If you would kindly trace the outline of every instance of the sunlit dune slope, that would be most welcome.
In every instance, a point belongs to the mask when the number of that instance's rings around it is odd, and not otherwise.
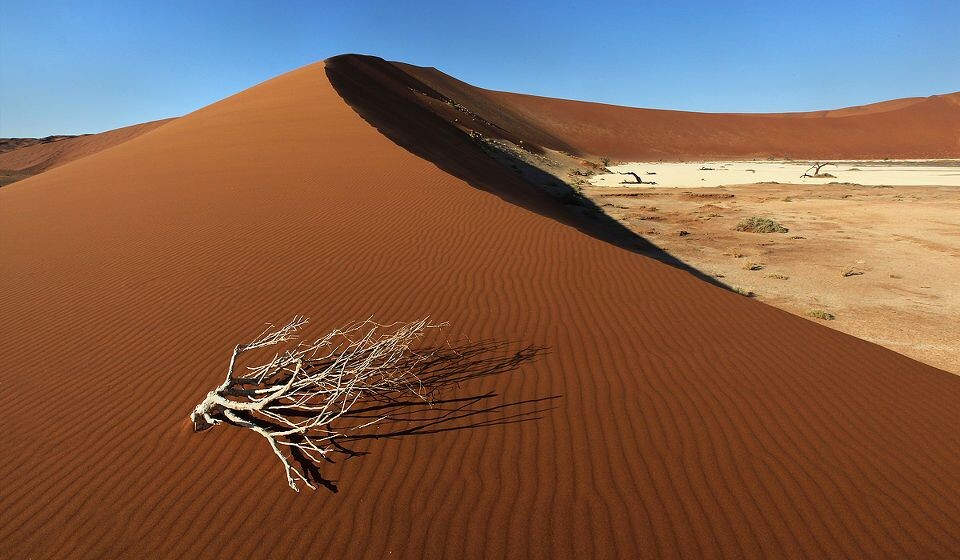
[[[407,94],[417,84],[368,59],[347,57],[304,67],[159,127],[148,134],[0,189],[0,370],[5,438],[0,457],[0,550],[10,558],[387,558],[681,558],[752,557],[946,558],[960,556],[960,442],[956,428],[960,378],[719,288],[594,236],[566,209],[488,164],[483,153],[460,141],[442,118],[404,119],[420,110]],[[445,335],[456,348],[486,343],[492,359],[517,356],[510,364],[449,390],[472,413],[428,433],[355,443],[364,455],[319,466],[340,491],[291,492],[272,453],[257,434],[226,425],[195,435],[186,419],[192,407],[220,382],[232,346],[259,334],[265,321],[284,321],[298,312],[312,317],[308,338],[355,319],[407,320],[426,315],[450,323]],[[433,134],[452,143],[454,163],[432,142],[416,145],[417,134]],[[551,124],[530,144],[573,137]],[[400,129],[379,131],[370,124],[423,127],[415,134]],[[385,121],[377,103],[408,113]],[[597,136],[597,149],[616,139]]]

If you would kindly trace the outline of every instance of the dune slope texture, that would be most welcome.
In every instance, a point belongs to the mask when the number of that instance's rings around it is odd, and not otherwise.
[[[387,130],[406,150],[367,122],[389,127],[369,104],[391,104],[399,112],[418,110],[405,94],[418,78],[369,59],[347,57],[293,71],[112,148],[0,189],[0,380],[5,437],[0,458],[0,550],[9,558],[385,558],[672,558],[753,557],[945,558],[960,556],[960,442],[956,428],[960,378],[700,281],[692,275],[583,233],[567,211],[507,173],[505,179],[440,120],[420,120],[421,133],[450,139],[460,169],[429,143],[417,147],[402,130]],[[319,467],[340,491],[291,492],[268,445],[251,431],[223,426],[196,435],[187,421],[190,410],[220,381],[233,345],[256,337],[265,321],[283,322],[298,312],[312,317],[308,338],[355,319],[410,320],[426,315],[451,323],[445,335],[456,348],[482,348],[468,368],[477,374],[450,389],[448,407],[467,413],[417,433],[350,443],[361,455]]]

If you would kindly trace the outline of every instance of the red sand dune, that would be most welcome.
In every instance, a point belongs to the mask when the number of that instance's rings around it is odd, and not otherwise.
[[[860,107],[807,113],[762,114],[716,114],[631,108],[483,90],[450,77],[434,69],[401,65],[408,71],[439,92],[453,98],[477,114],[513,130],[523,130],[526,136],[541,145],[562,150],[626,160],[672,160],[714,158],[761,158],[768,157],[802,159],[881,158],[960,158],[960,93],[889,101]]]
[[[444,119],[423,113],[410,84],[376,59],[346,57],[307,66],[164,125],[145,135],[0,190],[0,381],[5,438],[0,459],[0,549],[8,558],[385,558],[682,558],[747,557],[947,558],[960,556],[960,440],[956,427],[960,378],[700,281],[692,275],[583,233],[574,213],[486,161]],[[499,355],[536,347],[513,368],[460,384],[453,396],[479,395],[476,414],[435,433],[361,442],[366,455],[320,467],[341,491],[291,492],[269,447],[253,432],[225,426],[195,435],[186,419],[192,407],[220,382],[232,345],[257,335],[264,321],[284,321],[298,312],[313,317],[309,337],[354,319],[407,320],[427,315],[450,322],[449,339],[503,342]],[[603,107],[533,99],[530,105],[573,122]],[[599,134],[567,137],[581,149],[615,140]],[[538,141],[570,126],[547,123]],[[450,154],[438,150],[437,139],[452,142]]]
[[[0,153],[0,171],[25,171],[32,174],[36,174],[122,143],[152,130],[168,122],[173,119],[165,119],[125,127],[101,133],[63,138],[55,141],[34,143],[12,150]],[[16,140],[32,140],[30,139],[12,139]]]

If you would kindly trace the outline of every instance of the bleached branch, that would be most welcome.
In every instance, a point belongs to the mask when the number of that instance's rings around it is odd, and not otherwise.
[[[268,329],[252,342],[236,346],[230,359],[224,382],[195,407],[191,415],[195,431],[202,431],[224,422],[253,431],[266,439],[284,467],[287,483],[298,492],[298,481],[314,489],[305,473],[292,462],[288,453],[294,449],[316,463],[335,447],[335,439],[382,421],[385,417],[361,421],[349,417],[350,408],[362,401],[394,401],[406,394],[426,399],[423,384],[414,372],[416,365],[430,358],[432,354],[416,354],[410,345],[420,339],[426,330],[443,326],[430,323],[428,318],[413,322],[384,325],[368,320],[335,330],[321,339],[276,353],[273,358],[259,365],[246,367],[243,373],[236,372],[237,358],[245,352],[290,341],[307,320],[299,316],[276,331]]]

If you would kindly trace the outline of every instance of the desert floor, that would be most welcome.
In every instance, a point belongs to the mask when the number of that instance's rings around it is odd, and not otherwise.
[[[730,171],[701,171],[702,175],[743,178],[743,169],[756,168],[766,181],[770,175],[807,167],[797,163],[718,162],[611,166],[611,170],[627,168],[658,179],[656,186],[613,185],[624,177],[612,174],[596,174],[582,192],[613,218],[687,264],[752,297],[804,317],[819,310],[835,318],[818,320],[829,326],[955,373],[960,373],[960,188],[947,186],[889,186],[898,181],[921,179],[956,180],[960,177],[946,165],[928,166],[877,163],[855,166],[886,186],[832,183],[824,184],[751,184],[689,189],[699,167],[725,168]],[[790,230],[786,233],[749,233],[734,230],[740,220],[753,216],[771,218]],[[835,172],[849,167],[843,163],[829,172],[845,177],[859,172]],[[687,178],[680,188],[673,187],[670,178]],[[657,176],[644,174],[647,169],[656,169]]]
[[[883,161],[839,161],[828,164],[821,169],[824,178],[803,177],[814,162],[800,161],[707,161],[685,162],[634,162],[607,166],[614,173],[595,176],[591,182],[599,186],[619,186],[625,178],[620,173],[635,172],[646,182],[655,182],[656,186],[689,188],[773,182],[806,185],[826,185],[836,182],[841,182],[872,186],[906,186],[925,185],[960,186],[960,160],[887,160]],[[629,175],[625,180],[634,181]]]

